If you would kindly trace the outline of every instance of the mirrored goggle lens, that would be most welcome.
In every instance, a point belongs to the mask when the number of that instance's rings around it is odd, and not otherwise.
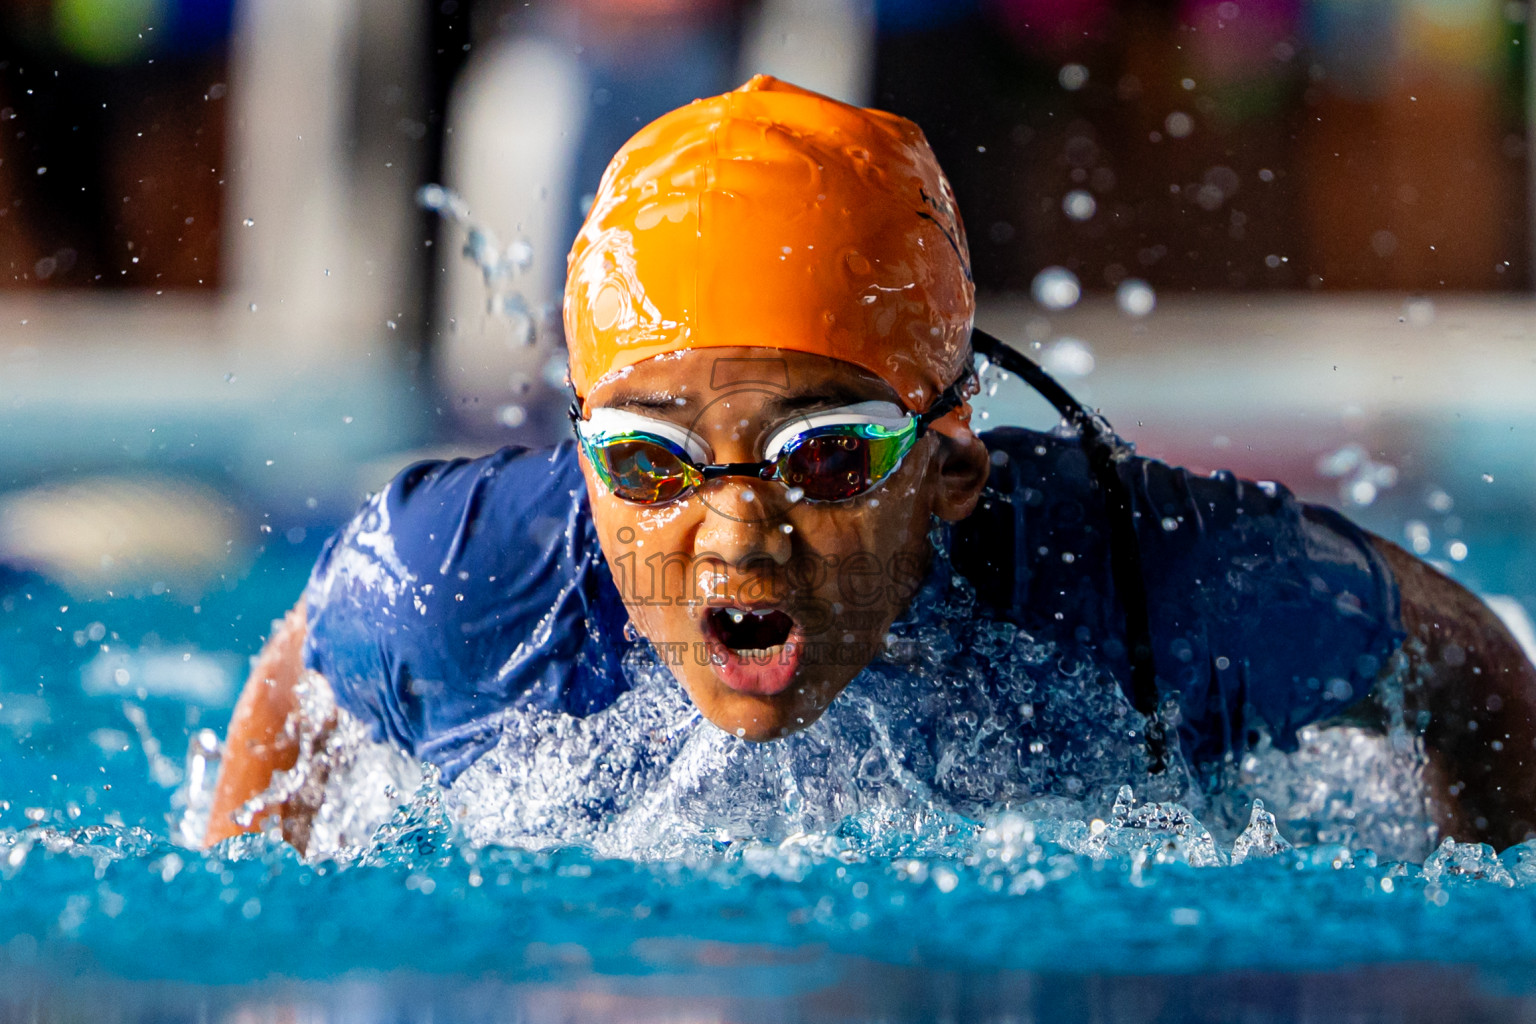
[[[815,501],[841,501],[854,497],[870,489],[890,475],[910,448],[915,435],[915,425],[895,430],[869,425],[847,425],[810,431],[790,443],[780,456],[778,476],[789,486],[802,490],[806,498]]]
[[[662,503],[676,499],[697,484],[696,473],[681,454],[661,440],[643,437],[603,440],[589,445],[589,452],[606,486],[621,499],[646,504]]]

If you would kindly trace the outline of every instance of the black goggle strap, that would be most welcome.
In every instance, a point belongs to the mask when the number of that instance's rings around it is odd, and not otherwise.
[[[1079,441],[1089,461],[1090,471],[1104,499],[1108,520],[1111,573],[1124,612],[1133,702],[1147,720],[1145,736],[1151,773],[1160,773],[1167,767],[1168,739],[1160,712],[1149,610],[1130,490],[1117,471],[1116,438],[1108,423],[1091,412],[1036,363],[1017,350],[981,329],[973,329],[971,338],[973,350],[1004,369],[1013,372],[1043,396],[1078,433]]]

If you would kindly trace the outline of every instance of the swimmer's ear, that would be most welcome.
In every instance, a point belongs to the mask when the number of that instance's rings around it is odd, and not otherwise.
[[[930,428],[938,440],[933,456],[936,473],[936,486],[932,512],[947,521],[958,521],[966,518],[973,512],[988,478],[990,468],[989,453],[984,443],[976,433],[947,417]]]

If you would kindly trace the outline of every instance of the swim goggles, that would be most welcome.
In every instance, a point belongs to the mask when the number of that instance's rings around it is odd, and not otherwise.
[[[762,462],[708,464],[706,446],[695,434],[680,426],[623,409],[597,408],[584,420],[578,403],[571,406],[570,414],[578,439],[597,477],[609,491],[625,501],[650,506],[682,499],[712,479],[734,476],[779,481],[791,490],[792,496],[815,502],[847,501],[872,489],[892,475],[930,425],[965,402],[974,373],[968,370],[922,414],[909,413],[890,401],[866,402],[798,417],[769,437]]]

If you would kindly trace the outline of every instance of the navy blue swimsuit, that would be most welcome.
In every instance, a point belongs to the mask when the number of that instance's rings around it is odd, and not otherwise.
[[[304,663],[330,680],[339,704],[372,728],[374,734],[439,767],[449,783],[498,740],[491,722],[508,709],[535,708],[583,717],[605,708],[629,687],[624,670],[627,616],[596,538],[573,445],[547,450],[506,449],[478,459],[419,464],[406,470],[370,502],[324,549],[306,592],[309,628]],[[1185,755],[1199,765],[1245,750],[1259,727],[1282,749],[1294,749],[1297,728],[1333,716],[1365,697],[1403,638],[1395,580],[1365,533],[1332,510],[1304,504],[1278,485],[1248,483],[1223,472],[1206,478],[1137,456],[1119,465],[1134,502],[1160,693],[1180,704],[1179,737]],[[983,435],[992,456],[992,474],[975,515],[946,529],[950,567],[976,590],[976,614],[1011,623],[1068,656],[1090,659],[1128,687],[1124,621],[1110,571],[1104,507],[1076,441],[1009,427]]]

